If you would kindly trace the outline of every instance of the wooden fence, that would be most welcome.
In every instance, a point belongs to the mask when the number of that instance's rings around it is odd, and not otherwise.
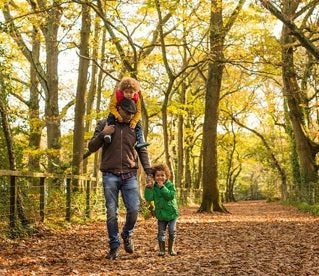
[[[10,184],[9,188],[10,198],[10,206],[9,213],[10,229],[14,229],[16,225],[17,205],[17,177],[28,178],[40,178],[39,191],[39,210],[40,218],[41,222],[44,222],[45,214],[44,210],[45,208],[45,180],[49,178],[53,179],[57,179],[66,180],[66,201],[65,220],[70,222],[71,218],[71,184],[73,179],[84,181],[86,183],[85,187],[86,197],[86,208],[85,213],[87,217],[90,217],[90,195],[91,187],[92,183],[97,183],[97,179],[95,177],[91,177],[76,175],[52,174],[48,173],[28,172],[17,171],[7,170],[0,170],[0,177],[6,176],[10,177]]]
[[[98,179],[94,177],[75,175],[57,174],[33,172],[29,172],[6,170],[0,170],[0,177],[9,177],[10,182],[8,186],[9,200],[9,209],[7,214],[1,214],[9,218],[9,226],[12,231],[16,227],[16,220],[18,213],[18,206],[17,201],[18,191],[17,178],[34,178],[39,179],[39,185],[34,186],[30,185],[28,189],[32,188],[36,188],[35,193],[38,196],[36,206],[36,212],[40,217],[38,220],[43,223],[45,219],[49,216],[48,206],[46,202],[46,189],[50,183],[46,184],[48,179],[55,180],[60,180],[64,182],[64,186],[63,186],[65,194],[62,200],[65,202],[65,209],[62,216],[67,222],[71,221],[72,212],[71,208],[76,206],[76,202],[73,202],[72,180],[76,179],[84,182],[84,185],[82,185],[81,192],[86,194],[82,198],[85,202],[85,206],[84,215],[87,219],[91,217],[91,211],[94,212],[94,204],[92,204],[94,196],[92,187],[94,183],[97,188]],[[179,187],[177,189],[177,198],[180,206],[192,203],[199,204],[202,196],[202,189],[183,188]],[[99,192],[95,189],[96,196],[95,199],[100,197]],[[104,206],[104,200],[103,202],[103,208]],[[84,201],[83,203],[83,209],[84,207]],[[99,212],[100,208],[98,208]]]

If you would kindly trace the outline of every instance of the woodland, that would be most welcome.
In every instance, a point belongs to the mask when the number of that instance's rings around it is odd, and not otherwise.
[[[10,226],[29,230],[32,224],[41,221],[50,224],[63,224],[65,217],[65,201],[69,200],[67,211],[68,220],[79,221],[104,215],[99,168],[99,153],[89,154],[87,144],[93,133],[97,121],[109,113],[108,104],[119,80],[124,76],[132,76],[140,82],[142,98],[142,119],[145,137],[150,144],[148,150],[152,163],[165,162],[170,168],[178,193],[178,200],[181,206],[197,204],[199,212],[228,212],[226,203],[244,200],[278,200],[298,205],[314,214],[319,212],[318,154],[319,150],[319,94],[317,90],[319,21],[319,0],[284,0],[280,1],[256,0],[223,1],[219,0],[120,0],[116,1],[100,0],[3,0],[0,4],[0,219],[0,230]],[[145,176],[141,170],[139,174],[142,189]],[[146,203],[142,210],[147,215],[148,209]]]

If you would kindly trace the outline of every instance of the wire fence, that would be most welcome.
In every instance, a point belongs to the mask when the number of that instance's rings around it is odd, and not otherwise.
[[[3,170],[0,170],[0,230],[7,228],[11,229],[16,227],[18,222],[25,222],[29,224],[39,223],[57,223],[61,221],[71,222],[71,218],[75,220],[85,220],[93,217],[97,218],[105,214],[105,209],[102,184],[95,178],[83,176],[50,174]],[[73,184],[74,180],[77,180],[77,189]]]
[[[28,172],[4,170],[0,170],[0,232],[7,229],[11,230],[17,228],[23,221],[29,225],[43,223],[47,225],[58,225],[67,222],[82,222],[91,219],[105,219],[105,203],[103,193],[103,184],[94,177]],[[202,189],[182,188],[177,186],[177,198],[179,205],[199,204],[202,193]],[[123,203],[120,199],[119,207],[123,209]],[[77,180],[76,185],[77,189],[75,189],[74,180]],[[144,187],[140,187],[141,195]]]

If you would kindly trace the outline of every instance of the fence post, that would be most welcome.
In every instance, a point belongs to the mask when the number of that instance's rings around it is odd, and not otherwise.
[[[66,221],[69,222],[71,221],[71,178],[67,178],[66,181],[66,185],[67,183],[66,188]]]
[[[16,181],[16,177],[12,175],[10,177],[10,213],[9,217],[10,221],[10,228],[12,231],[15,227],[16,213],[17,192]]]
[[[45,198],[45,188],[44,184],[45,180],[45,177],[40,177],[40,207],[39,205],[40,209],[40,218],[42,223],[44,222],[44,218],[45,214],[44,215]]]
[[[90,180],[86,180],[86,209],[85,213],[87,218],[90,218],[91,214],[90,209],[90,196],[91,186],[91,182]]]

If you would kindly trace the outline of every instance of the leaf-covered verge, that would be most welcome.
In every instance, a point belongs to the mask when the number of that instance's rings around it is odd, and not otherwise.
[[[87,225],[79,225],[73,228],[59,232],[43,232],[25,239],[13,241],[0,240],[0,275],[139,275],[166,275],[170,274],[189,275],[319,275],[319,218],[300,212],[296,208],[262,201],[248,201],[225,204],[231,214],[207,213],[197,213],[198,206],[182,208],[178,224],[178,231],[177,246],[178,256],[174,257],[168,255],[163,258],[157,256],[157,243],[156,236],[157,224],[154,218],[144,220],[140,217],[134,234],[135,252],[131,255],[124,252],[123,248],[120,249],[121,256],[115,261],[107,261],[104,257],[108,249],[105,226],[105,222],[98,222]],[[124,217],[120,217],[120,224],[123,225]]]

